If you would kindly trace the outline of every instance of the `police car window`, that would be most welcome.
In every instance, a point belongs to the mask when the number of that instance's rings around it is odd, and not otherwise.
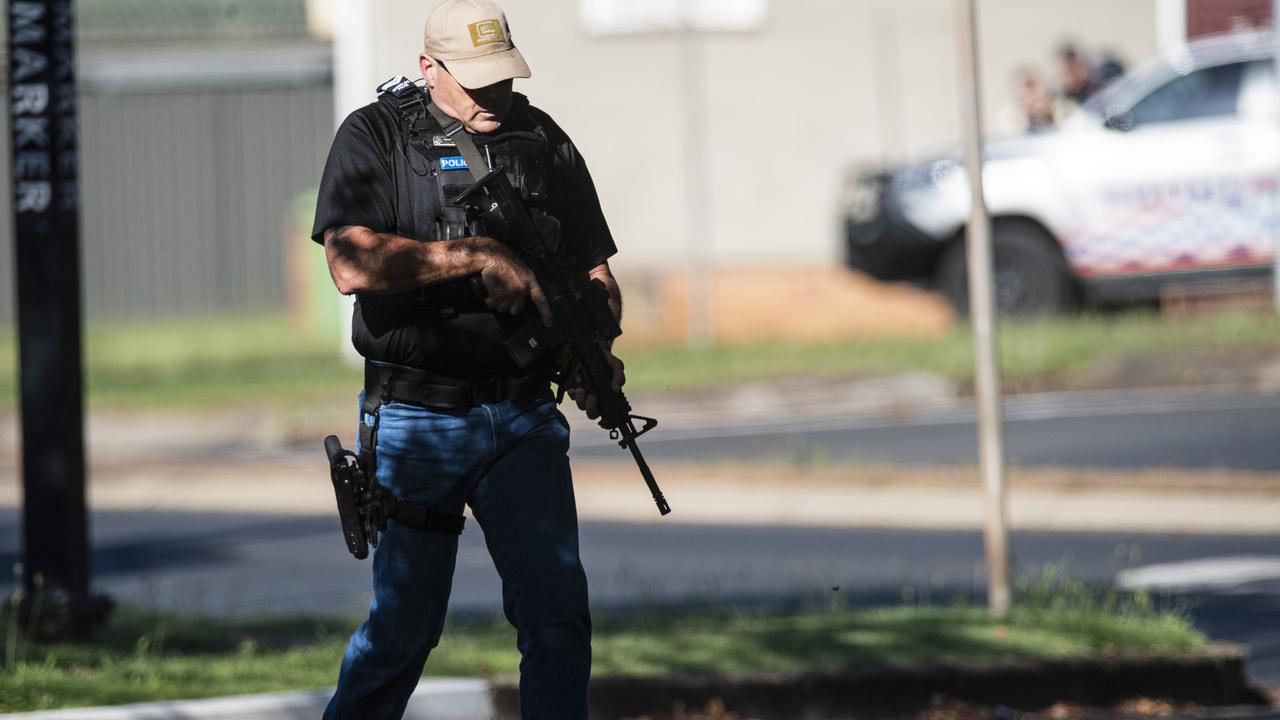
[[[1131,111],[1132,121],[1135,126],[1146,124],[1232,114],[1236,113],[1244,63],[1235,63],[1203,69],[1175,78],[1152,92],[1136,104]]]

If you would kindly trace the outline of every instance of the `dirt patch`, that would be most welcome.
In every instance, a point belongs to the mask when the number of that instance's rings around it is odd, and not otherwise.
[[[590,701],[596,714],[633,720],[789,720],[793,718],[901,718],[905,720],[993,720],[1140,717],[1276,717],[1263,698],[1243,680],[1244,650],[1223,644],[1178,656],[1156,655],[1086,657],[992,665],[969,664],[910,669],[895,668],[731,675],[593,678]],[[512,681],[497,681],[491,691],[498,717],[508,717],[518,701],[518,686]]]
[[[764,340],[826,340],[851,337],[931,337],[946,331],[954,322],[954,313],[941,297],[904,283],[880,283],[865,275],[835,266],[747,266],[714,268],[703,278],[710,296],[710,332],[717,341],[738,342]],[[626,333],[620,341],[622,348],[681,341],[688,336],[690,317],[689,287],[684,271],[620,273],[620,281],[627,294]]]
[[[959,700],[937,697],[932,700],[930,706],[916,713],[904,716],[901,720],[1099,720],[1121,716],[1127,718],[1188,718],[1229,717],[1248,718],[1261,716],[1257,707],[1210,707],[1158,698],[1136,698],[1118,703],[1110,707],[1090,707],[1067,703],[1056,703],[1039,711],[1021,712],[1002,706],[979,705]],[[717,697],[700,709],[688,709],[679,703],[669,711],[625,719],[630,720],[758,720],[752,716],[739,714],[727,708]]]
[[[1108,359],[1099,363],[1079,378],[1062,378],[1058,380],[1059,389],[1083,389],[1139,388],[1214,386],[1258,388],[1268,391],[1280,390],[1280,350],[1268,348],[1218,348],[1199,351],[1172,353],[1149,353]]]

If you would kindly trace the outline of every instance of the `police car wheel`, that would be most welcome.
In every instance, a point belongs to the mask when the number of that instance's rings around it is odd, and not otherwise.
[[[995,258],[995,305],[1002,315],[1029,315],[1062,313],[1073,308],[1078,300],[1077,284],[1059,248],[1038,226],[1024,221],[1006,220],[993,223]],[[968,316],[969,306],[965,243],[959,239],[945,250],[938,266],[936,278],[938,288],[961,316]]]

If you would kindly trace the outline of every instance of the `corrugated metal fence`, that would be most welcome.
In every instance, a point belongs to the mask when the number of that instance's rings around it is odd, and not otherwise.
[[[286,241],[294,198],[317,185],[333,130],[332,89],[328,47],[308,45],[292,48],[235,52],[126,54],[82,59],[83,272],[86,316],[89,320],[177,316],[196,313],[266,311],[286,306]],[[0,280],[0,323],[13,321],[11,197],[8,173],[0,174]]]

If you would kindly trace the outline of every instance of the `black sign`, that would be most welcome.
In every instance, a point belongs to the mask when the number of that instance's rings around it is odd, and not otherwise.
[[[41,614],[33,619],[42,635],[85,634],[99,614],[88,594],[89,572],[84,473],[79,237],[78,91],[76,81],[72,0],[8,1],[9,55],[8,73],[14,225],[15,265],[18,308],[24,498],[24,606]]]
[[[13,159],[14,207],[20,237],[25,229],[46,233],[53,229],[43,223],[71,223],[63,227],[74,235],[78,225],[79,198],[78,185],[78,93],[76,83],[72,7],[71,0],[56,0],[41,2],[11,0],[9,7],[9,77]]]

